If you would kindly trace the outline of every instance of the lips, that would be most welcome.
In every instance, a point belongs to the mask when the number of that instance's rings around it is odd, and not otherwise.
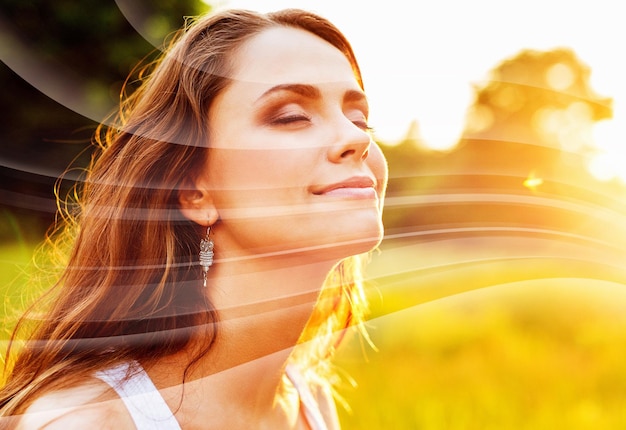
[[[376,182],[371,178],[367,176],[355,176],[345,180],[322,187],[313,191],[313,194],[319,195],[354,198],[373,198],[378,197],[375,188]]]

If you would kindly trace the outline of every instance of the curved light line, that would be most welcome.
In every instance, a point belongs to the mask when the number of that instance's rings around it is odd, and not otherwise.
[[[96,122],[101,122],[113,108],[113,104],[109,105],[97,105],[86,98],[88,82],[73,71],[58,63],[36,57],[25,43],[21,41],[16,32],[1,15],[0,18],[0,60],[4,63],[23,79],[42,93],[69,109],[83,116]]]

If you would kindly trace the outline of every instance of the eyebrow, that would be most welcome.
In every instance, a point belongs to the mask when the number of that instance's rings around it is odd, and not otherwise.
[[[270,88],[261,95],[255,103],[275,93],[283,91],[291,92],[310,99],[317,99],[321,98],[321,92],[317,87],[307,84],[280,84]],[[367,102],[367,96],[361,91],[350,89],[344,94],[343,101],[346,102]]]
[[[348,90],[344,95],[343,102],[345,103],[360,102],[365,103],[366,107],[369,108],[369,105],[368,100],[364,92],[357,90]]]
[[[318,88],[311,85],[303,84],[280,84],[270,88],[261,95],[257,100],[257,102],[275,93],[283,91],[291,92],[302,96],[307,98],[314,99],[321,98],[321,94]]]

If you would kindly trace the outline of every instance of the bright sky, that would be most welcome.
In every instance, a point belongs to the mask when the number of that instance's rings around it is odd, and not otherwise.
[[[316,12],[330,19],[344,32],[353,45],[361,66],[371,107],[371,123],[378,137],[385,141],[393,141],[404,136],[412,119],[418,120],[422,136],[429,145],[444,147],[454,142],[460,133],[467,107],[472,103],[471,85],[485,79],[489,71],[503,60],[526,48],[545,50],[560,47],[572,48],[581,60],[592,68],[592,86],[599,95],[614,98],[615,118],[600,127],[599,134],[613,150],[617,124],[623,124],[621,107],[626,101],[626,50],[624,46],[626,35],[621,2],[613,0],[527,0],[523,2],[496,0],[442,0],[417,2],[402,0],[223,0],[222,7],[241,7],[263,12],[288,7],[298,7]]]

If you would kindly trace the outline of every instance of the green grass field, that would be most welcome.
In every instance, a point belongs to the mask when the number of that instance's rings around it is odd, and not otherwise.
[[[516,266],[510,261],[499,264],[501,282],[493,282],[496,270],[472,267],[424,270],[413,273],[400,272],[388,278],[380,275],[396,271],[399,259],[392,268],[382,255],[373,263],[377,286],[368,290],[372,301],[372,317],[367,326],[378,352],[366,345],[356,336],[350,337],[338,351],[336,364],[357,382],[356,388],[346,387],[342,392],[352,409],[350,413],[339,407],[344,430],[399,429],[610,429],[626,428],[626,293],[626,286],[615,280],[592,279],[588,276],[570,277],[546,276]],[[24,304],[26,279],[31,250],[25,243],[0,246],[0,282],[3,300],[2,317],[8,322]],[[410,249],[396,250],[409,259]]]
[[[337,365],[351,375],[359,386],[342,392],[352,409],[351,413],[339,409],[344,430],[359,429],[619,429],[626,428],[626,279],[617,254],[588,246],[573,246],[567,243],[492,238],[468,243],[457,241],[446,245],[442,242],[390,246],[374,259],[372,273],[376,288],[370,289],[373,317],[367,325],[377,352],[363,344],[354,336],[338,351]]]
[[[626,369],[623,362],[626,351],[626,297],[622,286],[598,281],[592,285],[575,280],[557,279],[549,281],[526,282],[466,293],[409,308],[370,321],[370,332],[379,352],[364,347],[354,338],[340,352],[337,363],[358,381],[358,388],[344,391],[353,413],[340,411],[344,429],[615,429],[626,427]]]

